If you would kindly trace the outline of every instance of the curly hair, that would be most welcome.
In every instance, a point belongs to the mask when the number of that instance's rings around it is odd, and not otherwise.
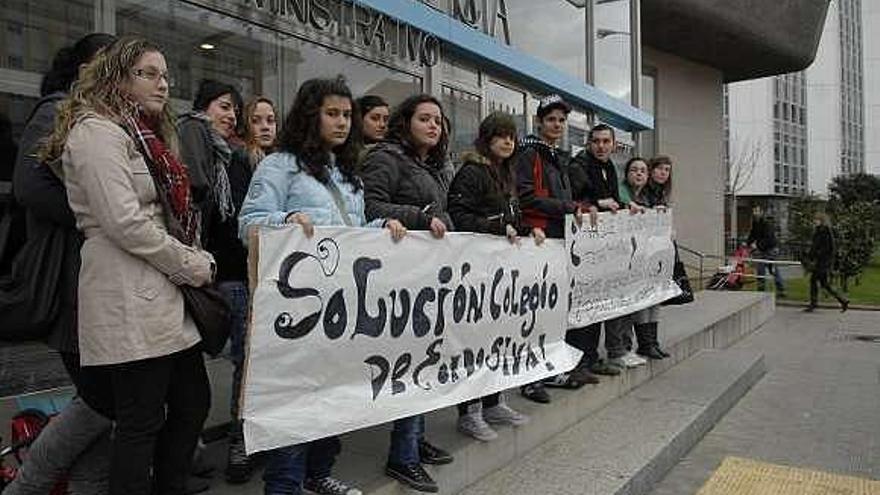
[[[351,127],[345,142],[333,148],[337,166],[345,179],[358,191],[361,187],[361,182],[356,176],[355,172],[359,157],[361,144],[361,119],[350,90],[344,79],[341,75],[333,79],[309,79],[300,86],[293,104],[285,119],[278,141],[280,150],[295,155],[309,174],[324,184],[328,183],[330,179],[329,173],[330,155],[324,148],[321,138],[321,108],[326,97],[337,96],[349,99],[352,103]]]
[[[411,127],[411,121],[419,104],[430,103],[435,105],[440,109],[443,120],[439,142],[429,151],[426,162],[438,166],[446,161],[446,153],[449,141],[450,124],[443,111],[443,107],[438,99],[428,94],[418,94],[409,97],[396,107],[389,118],[388,129],[386,140],[398,142],[408,154],[415,156],[416,152],[412,142]]]
[[[158,46],[142,38],[136,37],[123,37],[98,52],[95,57],[84,69],[79,78],[74,84],[69,95],[60,104],[53,131],[38,153],[39,159],[45,163],[50,163],[61,157],[68,135],[79,118],[87,113],[95,113],[122,126],[125,118],[134,116],[138,111],[138,105],[127,96],[124,86],[132,77],[131,71],[137,62],[145,53],[162,51]],[[170,105],[165,105],[162,115],[157,118],[155,132],[173,152],[177,152],[177,137]]]

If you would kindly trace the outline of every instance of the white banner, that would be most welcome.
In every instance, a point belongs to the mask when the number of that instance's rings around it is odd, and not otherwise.
[[[678,295],[681,291],[672,279],[675,254],[672,238],[672,211],[651,210],[633,215],[627,210],[614,214],[601,212],[597,226],[591,226],[585,217],[582,226],[576,226],[571,215],[566,220],[566,248],[570,261],[569,269],[571,278],[571,303],[568,318],[569,328],[578,328],[648,308]]]
[[[385,229],[315,228],[315,235],[308,240],[297,227],[261,230],[251,270],[256,268],[242,409],[247,449],[249,453],[313,440],[441,408],[548,377],[573,368],[580,354],[564,344],[569,286],[563,240],[549,240],[539,247],[529,238],[513,246],[504,237],[459,233],[438,240],[423,232],[411,232],[397,245]]]

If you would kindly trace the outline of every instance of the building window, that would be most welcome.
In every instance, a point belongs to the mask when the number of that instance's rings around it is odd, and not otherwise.
[[[445,85],[442,88],[442,102],[445,114],[448,118],[452,127],[449,146],[449,158],[456,166],[460,165],[460,156],[463,151],[473,149],[473,143],[477,135],[480,118],[481,98],[477,95]]]
[[[641,109],[655,117],[655,129],[648,131],[642,131],[640,134],[638,154],[644,157],[649,158],[657,154],[657,119],[656,82],[657,78],[656,69],[650,68],[644,68],[641,78],[641,88],[640,105]],[[725,92],[723,111],[726,116],[728,108],[727,103],[728,99]],[[728,138],[729,129],[725,128],[725,138]]]
[[[595,86],[605,91],[614,97],[629,103],[631,102],[632,80],[630,17],[630,0],[592,0],[594,4],[593,9],[595,30],[593,42],[595,65]]]
[[[582,1],[580,7],[564,0],[506,0],[511,46],[547,63],[565,73],[582,81],[586,81],[586,35],[587,31],[586,14]],[[496,37],[501,37],[500,28],[496,33]]]
[[[173,104],[178,112],[189,110],[199,82],[206,77],[235,85],[246,99],[256,95],[267,96],[275,101],[277,110],[282,113],[292,104],[300,84],[309,78],[344,76],[355,97],[365,94],[375,94],[383,97],[393,105],[421,90],[421,78],[385,67],[345,53],[253,25],[245,21],[172,0],[159,0],[146,4],[129,0],[117,2],[116,21],[118,34],[136,34],[158,42],[162,46],[170,71],[174,76],[176,85],[171,90]]]
[[[4,0],[0,9],[0,25],[6,25],[4,42],[0,46],[0,68],[7,68],[42,73],[48,69],[55,54],[60,48],[72,44],[80,38],[94,30],[95,5],[93,0],[47,0],[43,1],[15,0]]]

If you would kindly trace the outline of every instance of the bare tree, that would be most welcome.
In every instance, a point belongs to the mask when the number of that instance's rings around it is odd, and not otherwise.
[[[750,183],[760,161],[766,150],[763,140],[750,138],[750,139],[737,140],[731,139],[728,145],[726,165],[726,193],[730,198],[730,224],[731,230],[730,234],[732,242],[735,246],[738,235],[737,202],[737,195]]]

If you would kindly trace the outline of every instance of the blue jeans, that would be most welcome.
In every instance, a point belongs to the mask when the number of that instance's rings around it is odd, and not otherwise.
[[[763,292],[766,288],[766,282],[764,277],[768,270],[774,276],[774,280],[777,292],[782,293],[785,291],[784,286],[784,282],[779,268],[771,264],[761,263],[757,263],[756,271],[758,276],[757,281],[758,290]],[[756,251],[753,257],[771,260],[775,260],[776,256],[776,250],[771,251]]]
[[[424,436],[425,428],[425,422],[424,415],[418,415],[399,419],[394,421],[391,436],[391,440],[388,458],[388,464],[405,465],[409,465],[419,463],[420,459],[418,445],[420,439]]]
[[[301,495],[303,482],[306,478],[318,479],[330,476],[336,457],[341,450],[341,443],[338,436],[332,436],[304,444],[279,448],[266,453],[266,463],[263,476],[265,495]]]
[[[236,281],[219,282],[219,287],[229,303],[231,312],[230,347],[229,357],[234,367],[233,372],[231,403],[231,414],[234,419],[239,419],[239,406],[243,368],[245,343],[247,328],[248,292],[247,286],[244,282]]]

